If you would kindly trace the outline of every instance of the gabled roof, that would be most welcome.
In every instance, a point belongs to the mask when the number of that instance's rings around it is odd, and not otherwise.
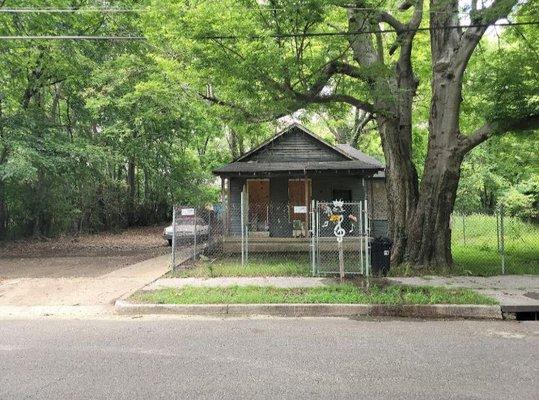
[[[383,165],[377,160],[348,145],[339,145],[333,146],[300,124],[294,123],[257,147],[242,155],[232,162],[213,171],[216,175],[231,175],[244,173],[248,174],[284,172],[306,173],[308,171],[343,171],[373,174],[384,169]],[[324,158],[311,157],[310,153],[299,151],[297,157],[291,151],[287,144],[291,137],[285,138],[276,145],[271,145],[286,134],[294,131],[298,134],[303,134],[319,149],[326,149]],[[288,154],[279,160],[274,157],[269,158],[264,156],[269,151],[273,151],[280,155]],[[280,150],[276,149],[281,146]]]
[[[278,139],[282,136],[295,128],[300,130],[309,136],[313,138],[335,152],[339,153],[352,161],[353,157],[349,154],[335,146],[333,146],[311,131],[304,126],[296,122],[295,122],[282,130],[274,136],[265,141],[258,146],[243,154],[233,161],[234,162],[240,161],[257,152],[263,148],[267,146]]]
[[[363,161],[370,164],[379,166],[384,169],[384,165],[376,159],[372,157],[367,155],[359,150],[353,147],[348,144],[338,144],[335,146],[355,159]]]

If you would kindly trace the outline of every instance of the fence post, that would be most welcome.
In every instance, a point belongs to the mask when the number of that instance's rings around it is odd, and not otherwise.
[[[504,208],[502,203],[500,206],[500,246],[501,264],[502,274],[505,274],[505,258],[504,237]]]
[[[196,261],[197,245],[197,215],[196,208],[194,208],[194,237],[193,256],[193,263],[197,262]]]
[[[366,276],[369,277],[370,275],[370,261],[369,240],[370,232],[369,221],[367,199],[364,200],[365,206],[364,210],[365,216],[364,215],[365,221],[365,238],[366,258]]]
[[[177,206],[173,205],[173,209],[172,228],[172,245],[171,264],[171,268],[173,272],[175,270],[176,262],[175,264],[176,258],[176,207]]]
[[[315,223],[315,200],[311,200],[310,220],[311,229],[309,231],[311,235],[311,243],[310,247],[311,255],[311,272],[312,276],[315,276],[315,228],[316,230]]]
[[[364,250],[366,254],[366,249],[364,249],[364,241],[365,231],[363,219],[363,206],[362,202],[359,202],[359,214],[360,246],[360,263],[361,265],[360,270],[362,275],[365,275],[365,266],[363,254]]]
[[[463,245],[466,245],[466,238],[465,221],[465,215],[463,212],[462,217],[462,224],[463,240]]]
[[[245,247],[244,226],[244,192],[243,189],[240,195],[240,218],[241,240],[241,264],[243,268],[245,265]]]
[[[499,207],[495,209],[496,224],[496,228],[497,246],[497,250],[499,254],[500,252],[500,233],[499,220],[500,216]]]

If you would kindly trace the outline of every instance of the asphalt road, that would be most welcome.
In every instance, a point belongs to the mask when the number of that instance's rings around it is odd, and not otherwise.
[[[539,391],[539,322],[411,321],[407,320],[377,321],[338,319],[159,319],[65,320],[43,319],[19,321],[0,321],[0,399],[220,399],[316,399],[320,398],[335,399],[537,399]]]

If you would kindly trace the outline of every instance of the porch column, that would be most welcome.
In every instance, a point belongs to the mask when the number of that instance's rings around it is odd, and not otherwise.
[[[305,227],[303,234],[304,234],[304,237],[308,237],[309,227],[309,190],[308,179],[306,175],[305,174],[304,181],[305,201],[306,210],[305,217],[305,223],[304,227]]]

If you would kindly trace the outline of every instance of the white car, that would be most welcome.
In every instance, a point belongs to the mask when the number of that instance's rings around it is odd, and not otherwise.
[[[176,240],[179,241],[187,239],[194,239],[196,231],[197,240],[207,238],[209,231],[209,226],[202,218],[198,217],[189,216],[190,217],[182,216],[179,221],[176,222]],[[163,236],[170,246],[172,245],[173,235],[173,226],[171,225],[164,229]]]

